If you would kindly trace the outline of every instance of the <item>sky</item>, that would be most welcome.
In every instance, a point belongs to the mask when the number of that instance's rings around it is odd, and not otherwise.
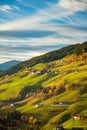
[[[41,55],[52,50],[58,49],[64,46],[72,44],[80,43],[87,40],[87,0],[0,0],[0,63],[2,63],[11,60],[27,60],[31,58],[36,56]]]

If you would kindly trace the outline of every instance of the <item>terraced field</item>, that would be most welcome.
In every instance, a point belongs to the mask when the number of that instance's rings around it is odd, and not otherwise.
[[[32,116],[32,117],[36,118],[39,123],[40,121],[40,129],[43,130],[51,130],[49,129],[55,130],[58,123],[62,124],[65,128],[70,129],[73,127],[82,127],[87,130],[87,62],[86,60],[76,61],[70,61],[73,56],[73,55],[70,56],[64,57],[63,59],[54,61],[53,62],[45,63],[38,64],[32,67],[18,72],[18,73],[8,76],[8,75],[0,79],[0,116],[1,116],[5,117],[8,112],[11,111],[16,110],[21,112],[23,116],[25,116],[28,118]],[[24,127],[29,124],[28,123],[28,122],[22,126],[21,122],[21,126]],[[74,116],[75,116],[77,115],[77,117],[75,120]],[[82,117],[79,119],[78,117]]]

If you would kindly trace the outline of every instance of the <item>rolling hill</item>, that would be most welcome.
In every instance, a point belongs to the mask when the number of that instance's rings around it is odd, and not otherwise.
[[[82,51],[87,52],[87,41],[83,42],[85,43],[80,44],[70,45],[66,47],[64,47],[58,50],[52,51],[40,56],[35,57],[31,59],[20,63],[16,65],[5,71],[1,72],[0,73],[0,77],[4,76],[5,75],[10,75],[16,73],[21,70],[25,68],[26,67],[31,67],[39,63],[45,63],[57,60],[62,58],[68,55],[73,54],[77,54],[78,55],[83,53],[84,52]]]
[[[23,68],[17,70],[17,73],[13,73],[0,78],[0,116],[3,120],[0,117],[0,121],[4,121],[5,122],[6,121],[5,125],[9,124],[10,128],[17,130],[18,128],[30,130],[32,129],[35,130],[56,130],[56,127],[58,124],[63,125],[64,128],[68,130],[72,129],[72,127],[77,127],[81,128],[82,127],[86,130],[87,128],[87,42],[86,42],[82,44],[73,45],[66,47],[62,48],[63,53],[58,53],[61,49],[56,51],[50,52],[33,60],[26,61],[17,65],[13,67],[20,66],[20,64],[24,64]],[[45,56],[50,55],[46,58],[48,59],[46,62],[46,59],[42,58],[42,63],[40,58],[43,57],[47,57]],[[56,56],[61,56],[52,59],[50,58],[54,57],[54,52]],[[15,120],[17,121],[14,126],[11,125],[13,121],[13,125],[15,121]],[[0,123],[2,125],[5,123],[1,122]],[[36,59],[38,59],[38,61],[36,64]],[[8,69],[12,71],[12,68]],[[32,63],[29,62],[32,61]],[[17,123],[18,121],[19,125]],[[21,117],[20,115],[21,112]]]

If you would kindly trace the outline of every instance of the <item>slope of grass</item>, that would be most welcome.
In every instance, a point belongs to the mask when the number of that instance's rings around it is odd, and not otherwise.
[[[79,127],[83,128],[82,127],[86,129],[87,127],[87,120],[76,120],[72,118],[73,119],[71,119],[67,121],[63,124],[64,127],[69,129],[73,127],[78,127],[81,128]]]
[[[38,64],[31,68],[33,68],[39,70],[43,70],[46,66],[46,64],[44,63],[40,63]]]
[[[6,79],[0,79],[0,100],[5,100],[18,98],[19,99],[21,91],[24,91],[27,86],[29,88],[28,93],[28,97],[25,96],[22,100],[18,100],[18,102],[15,102],[13,107],[11,107],[11,103],[10,101],[9,105],[4,103],[0,103],[1,108],[0,109],[0,115],[5,115],[10,111],[14,109],[18,110],[19,111],[24,115],[28,116],[33,116],[39,120],[45,125],[41,127],[41,130],[51,130],[49,129],[55,130],[56,126],[59,121],[61,121],[61,122],[65,128],[70,129],[74,126],[75,127],[81,127],[83,124],[84,128],[87,128],[87,119],[77,120],[78,121],[74,120],[71,116],[71,113],[76,112],[81,115],[83,116],[87,116],[87,92],[86,94],[87,89],[84,90],[86,91],[82,91],[79,87],[86,88],[87,82],[86,80],[87,74],[87,66],[86,61],[77,61],[70,63],[66,63],[69,58],[69,56],[62,60],[66,60],[62,64],[61,66],[56,65],[56,61],[51,62],[47,64],[38,64],[34,66],[33,65],[33,69],[42,70],[46,67],[50,66],[51,67],[46,70],[50,70],[53,72],[58,71],[58,73],[56,74],[52,74],[46,75],[46,73],[42,74],[38,74],[36,73],[34,74],[30,73],[26,74],[25,70],[21,71],[16,74],[12,75],[9,77],[7,77],[7,80],[11,79],[11,82],[7,83],[1,83]],[[49,97],[45,95],[45,99],[43,96],[39,96],[38,91],[40,92],[41,91],[42,93],[41,86],[42,88],[46,88],[48,87],[53,88],[55,85],[58,89],[61,86],[65,87],[64,81],[65,82],[70,83],[75,85],[77,85],[72,87],[75,89],[68,89],[61,93],[57,94],[53,94]],[[66,103],[62,105],[54,105],[54,102],[62,102],[65,101]],[[36,107],[37,104],[40,104],[40,107]],[[32,95],[32,89],[34,93]]]

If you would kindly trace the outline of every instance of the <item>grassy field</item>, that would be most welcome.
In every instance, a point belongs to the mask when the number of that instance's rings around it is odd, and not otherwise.
[[[49,129],[55,130],[56,127],[59,121],[65,128],[70,129],[73,127],[82,127],[87,128],[87,95],[86,93],[87,89],[83,90],[82,88],[86,88],[87,86],[87,62],[85,61],[79,61],[69,62],[69,57],[65,57],[62,63],[58,62],[60,61],[51,62],[47,64],[38,64],[32,67],[31,69],[35,69],[37,71],[42,71],[44,68],[51,72],[50,74],[42,73],[39,74],[35,72],[36,73],[26,72],[25,70],[21,71],[16,74],[9,76],[0,79],[0,102],[1,100],[0,104],[0,115],[5,116],[8,112],[13,110],[15,109],[19,111],[24,115],[28,116],[33,116],[43,123],[44,125],[41,126],[41,130],[51,130]],[[50,92],[48,91],[47,95],[42,93],[42,89],[39,88],[53,88],[55,85],[58,90],[62,85],[66,90],[60,93],[55,94],[53,93],[49,94]],[[79,114],[77,115],[81,115],[83,118],[80,120],[75,120],[70,114],[75,112]],[[19,100],[20,98],[20,94],[22,97],[22,94],[25,94],[25,97],[23,99]],[[14,101],[14,106],[11,107],[12,100],[13,100],[16,99],[15,103]],[[28,92],[26,94],[25,90],[26,86],[28,88]],[[4,102],[3,100],[9,100],[9,103]],[[67,88],[67,84],[71,84],[71,86]],[[54,104],[55,102],[59,102],[60,103],[58,104]],[[60,105],[61,101],[66,103],[61,104]],[[41,104],[37,107],[35,106],[39,104]]]

